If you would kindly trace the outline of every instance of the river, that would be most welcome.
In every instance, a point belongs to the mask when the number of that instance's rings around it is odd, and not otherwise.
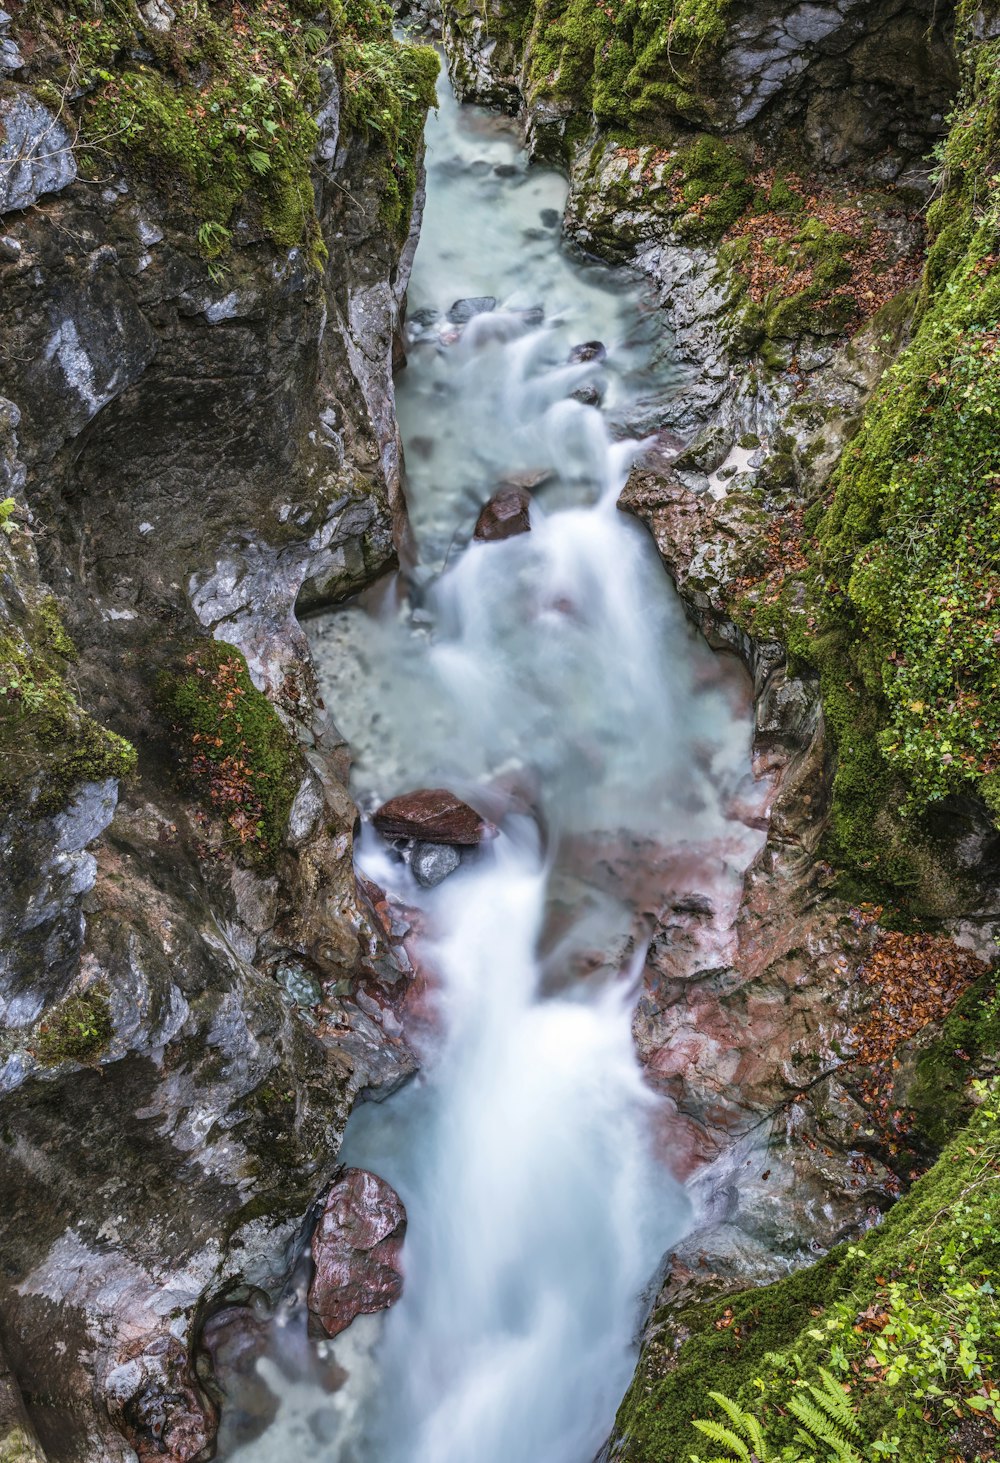
[[[589,1463],[601,1449],[634,1366],[637,1330],[664,1252],[691,1225],[691,1203],[670,1170],[669,1124],[636,1059],[630,1027],[645,947],[625,881],[595,876],[604,850],[627,870],[630,849],[651,844],[677,857],[726,841],[733,869],[750,857],[759,834],[734,835],[726,807],[750,784],[751,728],[744,674],[694,634],[645,530],[615,507],[629,469],[663,401],[685,390],[662,324],[637,278],[573,256],[559,236],[567,183],[555,172],[529,167],[509,124],[478,109],[458,107],[445,79],[428,128],[428,196],[409,297],[409,364],[396,383],[414,548],[405,572],[357,605],[316,619],[308,627],[324,695],[355,756],[352,789],[363,811],[402,791],[439,786],[499,807],[500,834],[434,889],[419,887],[406,864],[366,826],[357,852],[362,869],[421,915],[421,963],[431,975],[419,1076],[386,1102],[360,1105],[349,1124],[343,1159],[388,1179],[408,1209],[404,1296],[387,1314],[361,1318],[319,1352],[338,1367],[335,1391],[312,1370],[301,1327],[289,1324],[263,1374],[279,1401],[278,1415],[261,1439],[227,1454],[243,1463]],[[478,512],[502,480],[532,475],[531,531],[500,542],[471,541]],[[458,300],[495,300],[465,321]]]

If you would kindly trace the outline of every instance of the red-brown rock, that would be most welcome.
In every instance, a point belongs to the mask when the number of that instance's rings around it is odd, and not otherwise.
[[[378,831],[392,837],[413,838],[424,842],[453,844],[463,846],[476,845],[492,835],[493,827],[472,808],[446,789],[424,789],[396,797],[383,804],[373,815],[372,821]]]
[[[480,512],[473,535],[476,540],[492,542],[505,540],[510,537],[530,531],[530,493],[524,488],[511,485],[501,489],[489,499]]]
[[[405,1209],[397,1194],[385,1181],[363,1169],[347,1169],[331,1189],[312,1240],[312,1253],[315,1270],[309,1293],[309,1309],[330,1337],[338,1335],[359,1315],[373,1313],[390,1306],[401,1295],[403,1280],[399,1260],[406,1227]]]

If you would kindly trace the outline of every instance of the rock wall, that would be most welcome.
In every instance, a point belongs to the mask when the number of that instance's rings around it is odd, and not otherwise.
[[[387,224],[381,143],[343,113],[335,67],[316,102],[312,172],[318,242],[279,248],[249,203],[233,220],[231,249],[207,260],[195,213],[169,178],[113,156],[79,167],[74,112],[47,103],[46,63],[30,13],[0,16],[0,727],[3,744],[0,899],[0,1346],[49,1460],[209,1457],[219,1403],[198,1347],[201,1324],[217,1305],[275,1293],[307,1238],[309,1209],[329,1184],[345,1119],[358,1092],[387,1092],[413,1068],[393,1013],[407,961],[352,869],[354,809],[345,787],[347,750],[318,698],[296,611],[348,596],[393,565],[403,512],[391,373],[393,348],[420,211],[419,186],[408,233]],[[3,1404],[0,1451],[14,1439],[25,1413]]]
[[[700,1204],[701,1225],[670,1261],[607,1458],[668,1460],[707,1446],[689,1418],[710,1415],[718,1346],[746,1405],[765,1350],[789,1348],[823,1302],[825,1270],[794,1273],[805,1260],[875,1226],[960,1123],[927,1139],[924,1084],[937,1033],[966,982],[980,978],[978,1001],[993,1000],[1000,878],[993,792],[951,778],[959,794],[922,817],[907,805],[912,787],[880,765],[883,684],[933,637],[934,612],[921,620],[916,584],[906,619],[919,627],[905,642],[888,579],[871,629],[850,602],[851,567],[872,579],[870,542],[892,519],[895,485],[936,422],[956,423],[920,505],[921,520],[961,518],[963,533],[925,573],[948,581],[968,542],[994,543],[985,506],[971,509],[962,451],[992,474],[974,413],[955,415],[933,391],[953,377],[940,361],[977,326],[993,340],[998,230],[987,174],[996,167],[996,6],[742,3],[640,7],[446,3],[443,29],[452,73],[462,93],[520,113],[534,154],[569,169],[565,232],[587,250],[640,268],[650,279],[693,387],[629,426],[637,435],[661,429],[660,441],[634,472],[620,503],[647,523],[693,617],[719,646],[744,656],[756,680],[758,764],[778,779],[765,849],[752,868],[737,909],[660,898],[635,1025],[638,1052],[670,1109],[669,1140]],[[992,344],[961,364],[976,411],[993,412]],[[978,644],[989,608],[981,591],[936,603],[963,615],[963,643]],[[909,994],[868,979],[889,950],[916,962]],[[923,1007],[932,939],[956,983]],[[964,705],[963,684],[938,672],[942,719]],[[935,145],[950,160],[924,236]],[[899,556],[913,555],[914,518],[899,526]],[[874,1026],[889,1030],[878,1063],[864,1034]],[[985,685],[971,704],[977,719],[996,697]],[[914,409],[893,424],[894,398],[902,391]],[[905,1032],[894,1021],[915,1003],[922,1009]],[[941,935],[898,936],[922,920]],[[826,555],[816,538],[828,522],[835,540]],[[976,1023],[964,1015],[941,1041]],[[932,696],[911,707],[919,725]],[[977,555],[978,586],[990,575]]]

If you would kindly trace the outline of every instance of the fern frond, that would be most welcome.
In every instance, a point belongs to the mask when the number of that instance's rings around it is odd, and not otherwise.
[[[825,1368],[819,1368],[820,1374],[823,1384],[822,1388],[810,1384],[810,1391],[820,1406],[850,1435],[856,1437],[860,1436],[860,1426],[855,1412],[840,1383]]]
[[[732,1463],[733,1457],[741,1463],[752,1463],[749,1448],[734,1432],[717,1422],[695,1419],[692,1424],[715,1444],[731,1448],[731,1457],[723,1463]]]
[[[762,1428],[757,1418],[751,1413],[740,1407],[736,1402],[719,1392],[709,1392],[710,1396],[729,1418],[731,1422],[741,1435],[748,1440],[753,1450],[759,1457],[760,1463],[768,1463],[767,1448]]]
[[[808,1435],[803,1439],[813,1444],[818,1443],[826,1448],[837,1463],[862,1463],[861,1458],[833,1420],[827,1414],[800,1393],[790,1398],[788,1402],[789,1411],[806,1427]]]

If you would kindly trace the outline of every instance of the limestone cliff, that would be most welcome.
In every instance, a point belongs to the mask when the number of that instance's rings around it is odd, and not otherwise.
[[[214,1304],[272,1289],[288,1270],[310,1207],[328,1184],[347,1111],[359,1090],[389,1090],[412,1065],[396,1036],[391,1005],[405,962],[354,876],[346,749],[318,699],[295,607],[335,602],[390,567],[402,524],[399,444],[391,379],[393,344],[420,214],[420,139],[437,58],[391,41],[386,13],[318,7],[83,7],[75,14],[32,2],[0,15],[0,702],[3,793],[0,892],[0,1346],[50,1460],[209,1456],[217,1413],[210,1381],[195,1365],[199,1326]],[[15,1433],[25,1419],[14,1407],[0,1421]],[[392,87],[391,107],[375,110],[378,88]]]

